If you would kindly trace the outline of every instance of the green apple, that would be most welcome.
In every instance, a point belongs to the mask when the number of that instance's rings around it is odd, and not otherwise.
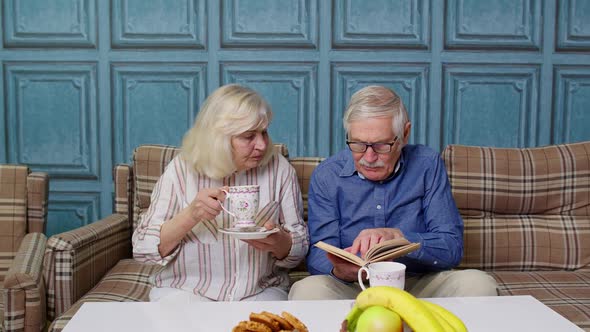
[[[357,320],[356,332],[403,332],[403,323],[401,317],[396,313],[382,306],[375,305],[364,310]]]

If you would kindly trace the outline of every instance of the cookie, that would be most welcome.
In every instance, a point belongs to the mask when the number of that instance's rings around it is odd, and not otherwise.
[[[232,329],[232,332],[273,332],[270,327],[269,327],[264,324],[259,322],[249,321],[240,321],[239,324]]]
[[[259,322],[264,324],[269,327],[270,327],[273,332],[277,332],[281,330],[279,322],[275,320],[271,317],[262,313],[259,314],[257,313],[252,312],[249,317],[250,320],[255,322]]]
[[[305,324],[304,324],[297,318],[291,314],[285,311],[284,310],[281,314],[281,316],[286,320],[296,329],[300,332],[309,332]]]
[[[248,331],[257,332],[273,332],[271,328],[267,326],[263,323],[252,321],[247,321],[246,324],[246,329],[247,327]]]
[[[281,330],[292,330],[294,327],[287,320],[280,316],[272,313],[270,312],[264,311],[260,313],[278,322]]]
[[[232,332],[248,332],[248,331],[245,326],[245,325],[245,321],[242,321],[232,329]],[[244,324],[240,325],[240,323],[244,323]]]

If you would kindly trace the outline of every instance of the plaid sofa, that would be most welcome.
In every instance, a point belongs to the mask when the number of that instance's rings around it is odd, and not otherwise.
[[[499,282],[499,295],[531,295],[585,330],[590,332],[590,216],[590,142],[577,143],[524,149],[510,149],[449,145],[442,151],[455,200],[464,220],[464,257],[460,266],[464,268],[475,268],[487,271]]]
[[[45,253],[44,274],[47,285],[47,315],[52,322],[48,331],[61,331],[84,302],[119,301],[148,301],[150,288],[148,277],[162,267],[137,262],[132,259],[131,244],[131,232],[136,226],[140,215],[149,207],[152,189],[167,165],[179,152],[179,148],[157,145],[143,145],[134,150],[133,165],[117,165],[114,170],[115,196],[115,212],[106,218],[72,231],[54,235],[48,239]],[[304,199],[305,217],[307,219],[307,189],[311,173],[321,158],[294,158],[290,160],[297,172]],[[291,279],[296,280],[306,275],[303,263],[291,273]],[[288,159],[288,148],[282,144],[275,144],[274,148]]]
[[[0,165],[0,331],[41,331],[45,326],[46,321],[45,298],[45,287],[42,276],[43,253],[46,245],[46,238],[43,234],[47,215],[48,177],[45,173],[35,172],[31,173],[28,167],[23,165]]]
[[[498,280],[500,295],[532,295],[565,317],[590,332],[590,311],[587,306],[590,296],[590,271],[588,267],[590,242],[584,240],[590,233],[590,142],[529,149],[504,149],[450,145],[441,153],[446,165],[455,199],[465,222],[465,255],[460,267],[484,269]],[[54,320],[49,331],[60,331],[85,301],[147,301],[149,292],[148,276],[160,267],[137,263],[131,259],[131,230],[139,215],[149,206],[151,190],[168,162],[179,152],[176,148],[164,146],[141,146],[134,152],[133,166],[120,165],[115,168],[115,214],[85,227],[51,237],[47,244],[45,275],[48,285],[48,316]],[[311,174],[322,158],[301,157],[289,159],[297,173],[302,193],[307,221],[307,194]],[[293,282],[307,275],[303,265],[291,272]],[[283,144],[275,146],[288,158],[288,151]]]

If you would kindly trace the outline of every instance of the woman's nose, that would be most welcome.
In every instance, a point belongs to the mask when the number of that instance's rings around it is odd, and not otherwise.
[[[266,140],[264,135],[260,133],[259,132],[256,136],[255,143],[255,149],[261,150],[265,150],[267,146],[267,140]]]

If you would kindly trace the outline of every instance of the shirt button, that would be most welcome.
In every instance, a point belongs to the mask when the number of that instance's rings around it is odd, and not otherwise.
[[[380,210],[382,208],[381,205],[377,205],[376,208]]]
[[[433,264],[436,264],[434,265],[438,264],[438,261],[434,261]]]

